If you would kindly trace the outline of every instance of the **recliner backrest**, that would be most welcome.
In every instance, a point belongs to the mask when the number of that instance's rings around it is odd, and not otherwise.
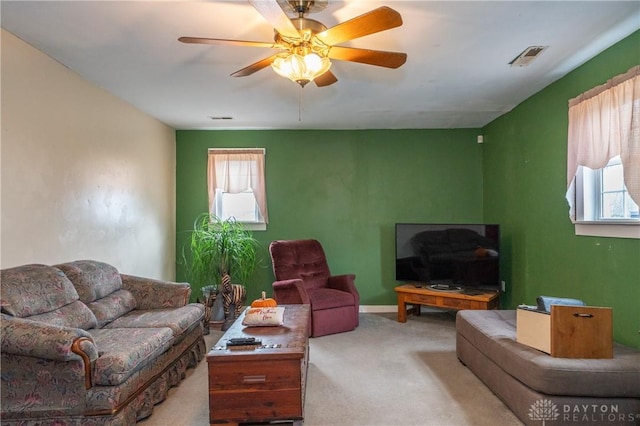
[[[311,239],[305,240],[280,240],[274,241],[270,244],[269,248],[272,260],[273,270],[276,280],[298,279],[302,279],[306,288],[311,289],[326,287],[330,272],[324,251],[321,245],[317,240]]]

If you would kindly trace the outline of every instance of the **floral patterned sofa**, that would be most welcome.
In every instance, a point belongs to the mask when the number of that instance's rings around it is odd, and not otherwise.
[[[202,321],[204,305],[188,303],[191,290],[189,284],[168,282],[120,274],[115,267],[102,262],[83,260],[51,266],[34,264],[1,270],[1,406],[0,421],[4,425],[129,425],[150,415],[154,405],[165,399],[169,388],[180,383],[187,368],[195,366],[205,354]]]

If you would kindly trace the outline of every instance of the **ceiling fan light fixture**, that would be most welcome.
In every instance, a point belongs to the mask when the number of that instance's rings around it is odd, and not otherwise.
[[[328,28],[321,22],[305,17],[304,14],[322,10],[330,0],[249,0],[250,4],[272,25],[274,33],[274,42],[266,42],[213,38],[189,37],[179,37],[179,41],[185,43],[208,44],[220,44],[272,48],[280,51],[232,73],[232,77],[246,77],[271,65],[276,73],[298,83],[302,88],[312,80],[319,87],[326,87],[339,81],[330,70],[332,60],[346,61],[389,68],[398,68],[406,62],[407,57],[405,53],[381,51],[344,46],[340,44],[365,36],[401,26],[403,22],[399,13],[388,6],[382,6]],[[286,10],[297,13],[298,17],[292,18],[287,15]]]
[[[331,65],[331,62],[328,57],[322,56],[312,52],[302,55],[295,53],[287,53],[277,57],[271,65],[276,73],[297,83],[303,87],[312,80],[328,71]]]

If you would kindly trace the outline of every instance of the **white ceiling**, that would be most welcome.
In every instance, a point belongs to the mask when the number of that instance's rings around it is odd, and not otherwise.
[[[430,1],[368,0],[330,1],[324,10],[307,16],[330,27],[383,5],[392,7],[402,15],[403,26],[355,40],[344,45],[362,48],[406,52],[409,59],[401,68],[392,69],[335,60],[331,69],[339,82],[319,89],[312,82],[303,89],[267,68],[247,77],[229,77],[231,73],[274,53],[267,48],[183,44],[176,40],[181,36],[273,41],[273,27],[246,1],[1,1],[1,26],[92,82],[174,128],[179,129],[278,129],[475,128],[485,125],[600,52],[640,28],[640,1]],[[529,67],[511,67],[508,63],[529,46],[549,46]],[[233,117],[229,120],[212,120],[211,117]]]

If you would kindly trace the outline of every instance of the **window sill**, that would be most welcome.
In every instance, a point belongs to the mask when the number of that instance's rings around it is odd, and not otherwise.
[[[244,227],[248,230],[253,231],[266,231],[267,227],[266,223],[246,222],[241,222]]]
[[[604,223],[600,222],[575,222],[575,234],[582,236],[591,236],[604,237],[623,238],[640,239],[640,222],[610,222]]]

